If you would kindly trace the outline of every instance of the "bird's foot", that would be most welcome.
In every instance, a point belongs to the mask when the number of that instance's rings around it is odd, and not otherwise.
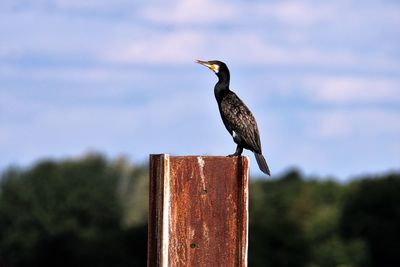
[[[226,157],[230,157],[241,156],[242,152],[243,152],[243,148],[242,147],[238,145],[236,149],[235,153],[229,155]]]

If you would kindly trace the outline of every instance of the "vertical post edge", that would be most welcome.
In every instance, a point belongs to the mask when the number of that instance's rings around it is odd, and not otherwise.
[[[162,266],[163,262],[162,252],[164,239],[163,232],[163,227],[160,227],[164,217],[164,185],[166,173],[166,162],[169,166],[169,154],[150,154],[149,159],[149,199],[148,228],[147,257],[147,267],[155,267]]]
[[[242,216],[242,229],[240,255],[241,255],[240,260],[240,265],[243,267],[248,267],[248,244],[249,222],[249,170],[250,160],[248,156],[242,156],[241,159],[240,173],[242,182],[242,188],[240,189],[243,206]]]

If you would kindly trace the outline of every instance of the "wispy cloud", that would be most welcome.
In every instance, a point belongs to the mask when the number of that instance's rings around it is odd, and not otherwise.
[[[328,140],[335,140],[344,138],[349,140],[362,139],[366,140],[370,138],[379,138],[382,136],[386,136],[386,138],[393,138],[400,135],[400,113],[396,111],[385,111],[378,109],[368,109],[364,108],[354,110],[350,109],[346,110],[339,109],[316,113],[312,114],[308,113],[304,114],[308,120],[312,119],[314,127],[311,127],[310,123],[307,123],[310,136],[321,138]],[[398,140],[396,145],[400,145],[400,140]]]
[[[329,2],[301,1],[281,1],[277,2],[271,2],[261,3],[255,6],[254,5],[253,13],[266,19],[271,19],[285,24],[294,26],[298,27],[314,25],[318,23],[329,21],[331,19],[336,15],[337,11],[337,6]]]
[[[400,8],[377,8],[383,14],[374,17],[375,26],[370,24],[368,15],[376,8],[370,4],[358,9],[356,13],[350,12],[352,4],[341,1],[333,3],[322,3],[311,1],[256,2],[250,5],[243,2],[183,0],[166,3],[156,2],[133,6],[124,0],[113,3],[105,1],[71,1],[59,0],[54,2],[50,1],[28,1],[26,11],[11,11],[2,14],[1,32],[8,40],[0,47],[0,56],[13,57],[24,57],[28,55],[47,56],[52,58],[63,57],[73,57],[101,62],[126,63],[179,64],[193,60],[196,55],[229,58],[233,61],[256,64],[303,64],[322,67],[370,68],[400,69],[399,63],[392,55],[393,43],[375,44],[382,48],[380,52],[343,48],[343,44],[331,38],[353,38],[353,44],[362,39],[364,45],[371,45],[365,40],[372,41],[371,33],[377,34],[377,28],[392,26],[396,19],[396,14],[400,14]],[[117,19],[105,20],[96,16],[91,17],[86,14],[68,15],[69,10],[106,10],[110,9],[125,10],[134,9],[134,14]],[[34,11],[34,6],[45,11],[55,6],[59,13]],[[356,32],[357,39],[347,34],[353,25],[358,25],[349,34]],[[330,43],[326,43],[323,38],[327,38]],[[154,28],[154,23],[160,26]],[[328,36],[327,31],[333,33]]]
[[[104,51],[104,59],[111,62],[124,63],[134,63],[157,64],[164,63],[171,64],[192,62],[196,54],[204,53],[205,41],[201,35],[191,32],[180,32],[166,33],[154,36],[149,36],[146,38],[133,39],[129,41],[121,43],[112,50],[108,51]]]
[[[211,25],[215,23],[234,21],[240,10],[239,9],[238,3],[234,3],[227,1],[193,0],[178,0],[173,2],[163,3],[157,2],[145,8],[143,12],[143,17],[148,20],[155,22],[164,24],[167,23],[183,26],[187,26],[188,24]]]
[[[354,76],[346,77],[334,77],[319,77],[306,79],[305,84],[305,89],[309,97],[318,102],[326,102],[350,104],[391,103],[400,103],[400,80],[396,78],[392,79],[388,78],[381,78],[359,77]]]

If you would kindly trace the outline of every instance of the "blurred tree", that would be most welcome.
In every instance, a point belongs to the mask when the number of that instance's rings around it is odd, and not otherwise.
[[[302,183],[301,176],[297,171],[290,171],[279,180],[271,181],[256,181],[251,184],[250,193],[250,210],[249,253],[249,265],[254,267],[261,266],[304,266],[308,261],[310,250],[309,246],[302,231],[300,223],[292,218],[289,214],[293,202]]]
[[[357,182],[352,185],[353,191],[349,194],[344,206],[340,223],[342,235],[346,238],[358,238],[366,241],[370,255],[370,261],[363,266],[400,266],[400,256],[398,242],[400,235],[400,174],[389,174],[389,175],[367,179]]]
[[[136,263],[144,264],[145,260],[146,234],[144,227],[132,228],[125,230],[121,228],[122,208],[117,196],[117,185],[121,175],[116,167],[108,164],[104,158],[98,155],[89,155],[81,160],[57,163],[52,161],[44,161],[27,171],[12,169],[5,173],[1,181],[0,208],[0,259],[9,266],[27,266],[38,265],[61,266],[125,266]],[[137,245],[128,247],[126,243],[136,243]]]
[[[122,223],[125,228],[137,225],[142,225],[147,223],[148,205],[148,190],[149,184],[148,173],[148,169],[143,167],[136,168],[132,168],[126,159],[120,157],[114,164],[114,166],[122,175],[118,185],[118,192],[119,198],[123,211]]]
[[[339,221],[342,203],[348,187],[332,181],[303,180],[302,176],[296,169],[287,173],[277,180],[269,181],[260,180],[252,183],[250,197],[250,222],[249,245],[249,262],[251,266],[300,266],[317,267],[344,266],[348,267],[363,266],[367,256],[365,242],[358,239],[342,239],[339,235]]]
[[[311,244],[311,259],[308,266],[312,267],[321,266],[325,267],[344,266],[348,267],[363,266],[367,256],[365,243],[361,240],[355,239],[343,240],[339,234],[339,220],[341,212],[341,208],[347,191],[347,186],[341,185],[335,182],[329,181],[310,181],[304,184],[304,191],[298,195],[300,199],[305,192],[310,203],[305,206],[312,207],[312,212],[309,212],[307,217],[303,221],[308,242]],[[294,211],[299,209],[294,205]],[[302,203],[302,201],[297,202]]]

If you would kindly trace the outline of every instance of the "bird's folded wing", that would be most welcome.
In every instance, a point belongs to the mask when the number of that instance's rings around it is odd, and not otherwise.
[[[258,129],[256,121],[250,110],[247,107],[239,98],[237,95],[232,92],[232,93],[226,96],[221,103],[221,112],[223,117],[225,117],[226,121],[231,129],[241,140],[249,148],[255,152],[261,152],[261,147]]]

